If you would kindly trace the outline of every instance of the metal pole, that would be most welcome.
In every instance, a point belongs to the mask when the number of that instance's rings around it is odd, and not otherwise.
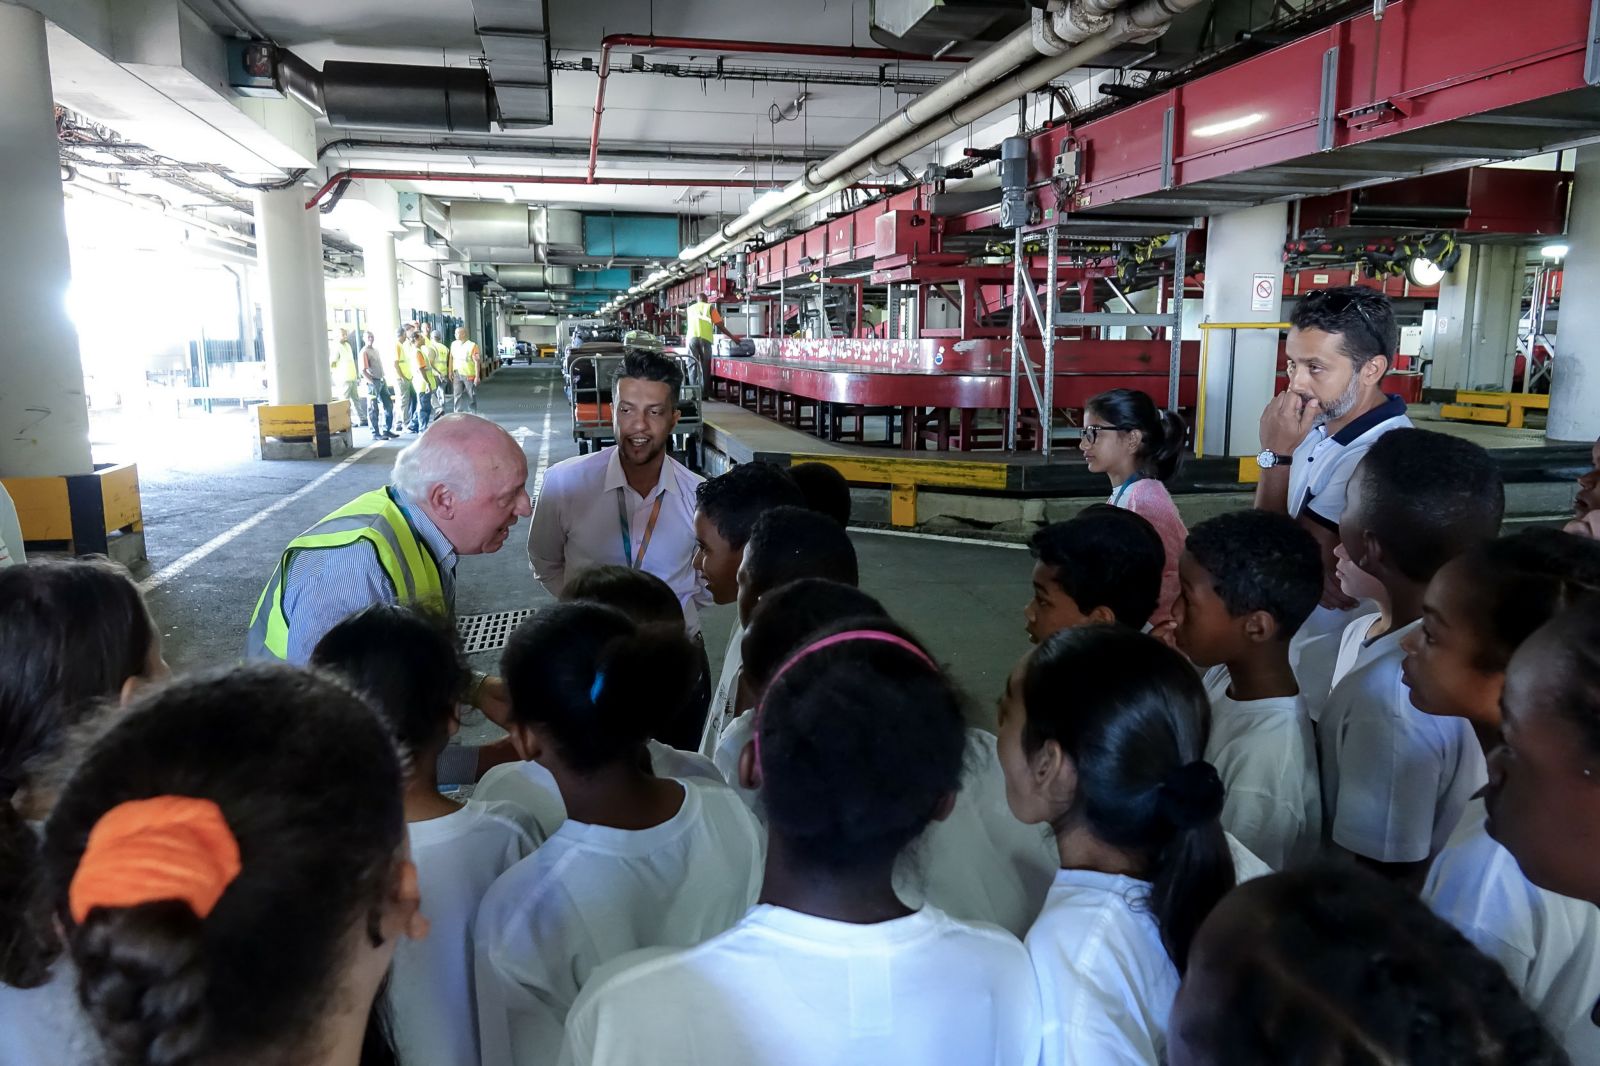
[[[1188,230],[1181,230],[1173,235],[1174,250],[1173,287],[1171,295],[1173,324],[1170,329],[1170,357],[1167,408],[1173,411],[1178,410],[1180,393],[1182,318],[1186,250]]]
[[[1013,283],[1013,315],[1008,407],[1005,439],[1007,451],[1015,451],[1019,396],[1019,363],[1023,353],[1022,327],[1024,310],[1023,291],[1023,231],[1019,226],[1014,232]]]
[[[1051,226],[1048,240],[1047,291],[1041,330],[1044,347],[1044,385],[1043,408],[1041,412],[1042,453],[1047,462],[1051,455],[1053,436],[1053,406],[1056,365],[1056,320],[1057,304],[1059,228]]]

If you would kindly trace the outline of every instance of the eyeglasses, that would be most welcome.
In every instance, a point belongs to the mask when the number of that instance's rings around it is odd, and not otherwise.
[[[1340,314],[1352,307],[1357,311],[1372,338],[1377,342],[1378,352],[1387,356],[1392,355],[1390,342],[1383,331],[1379,329],[1361,294],[1348,291],[1324,290],[1317,289],[1304,293],[1301,298],[1306,301],[1320,297],[1327,311],[1335,315]]]
[[[1092,425],[1084,425],[1081,430],[1082,440],[1090,446],[1094,446],[1099,436],[1103,433],[1109,432],[1113,433],[1125,431],[1128,427]]]

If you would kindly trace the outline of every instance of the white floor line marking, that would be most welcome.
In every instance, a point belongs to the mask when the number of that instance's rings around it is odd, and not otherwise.
[[[1010,542],[908,531],[851,526],[848,532],[953,543],[977,546],[1018,550],[1028,550],[1028,545]]]
[[[196,564],[272,515],[310,493],[360,459],[379,445],[375,442],[345,458],[334,467],[294,492],[220,534],[147,577],[140,585],[142,591],[149,593],[182,574]]]
[[[549,462],[551,414],[550,407],[551,400],[547,400],[540,437],[540,442],[534,477],[534,497],[537,498],[542,489]]]

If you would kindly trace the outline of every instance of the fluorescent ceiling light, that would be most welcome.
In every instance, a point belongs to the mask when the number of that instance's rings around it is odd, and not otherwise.
[[[1256,112],[1236,118],[1195,128],[1190,131],[1192,136],[1201,137],[1211,137],[1244,129],[1259,123],[1265,119],[1266,115],[1260,112]]]
[[[1540,252],[1544,258],[1555,259],[1563,259],[1568,255],[1570,248],[1568,244],[1562,243],[1553,243],[1543,247]]]

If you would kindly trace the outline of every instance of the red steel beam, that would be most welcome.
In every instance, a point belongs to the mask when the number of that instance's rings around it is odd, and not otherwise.
[[[595,177],[605,94],[609,73],[611,50],[615,47],[657,48],[716,53],[763,54],[894,61],[935,62],[966,62],[966,57],[947,57],[900,52],[887,49],[840,46],[629,34],[610,34],[602,39],[587,169],[589,183],[596,184]]]
[[[1534,12],[1511,11],[1501,0],[1395,0],[1380,23],[1366,13],[1085,124],[1046,131],[1033,140],[1030,163],[1033,181],[1049,180],[1055,156],[1070,138],[1084,151],[1084,174],[1069,203],[1060,205],[1049,186],[1040,191],[1042,209],[1084,210],[1298,160],[1306,167],[1338,168],[1339,151],[1588,87],[1583,73],[1592,12],[1590,0],[1547,0]],[[1324,62],[1330,64],[1333,100],[1330,115],[1323,108]],[[1164,129],[1169,109],[1173,118],[1169,168]],[[1497,148],[1491,135],[1482,144],[1482,157],[1493,158]],[[1397,161],[1407,158],[1397,143]]]

